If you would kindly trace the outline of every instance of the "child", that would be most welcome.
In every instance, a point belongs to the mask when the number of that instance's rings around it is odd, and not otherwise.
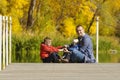
[[[62,60],[63,63],[67,63],[70,62],[70,56],[73,50],[76,49],[78,50],[79,48],[78,43],[78,39],[74,39],[71,45],[67,46],[66,44],[65,46],[63,55]]]
[[[60,56],[58,54],[59,49],[62,48],[61,46],[57,47],[53,47],[51,44],[52,41],[51,40],[49,37],[45,37],[47,38],[44,38],[44,42],[41,43],[41,45],[40,56],[43,62],[44,63],[48,63],[52,62],[55,63],[59,62],[60,58]]]
[[[79,50],[77,49],[79,49],[78,40],[79,39],[73,39],[73,42],[72,43],[68,48],[69,51],[73,51],[75,49]]]

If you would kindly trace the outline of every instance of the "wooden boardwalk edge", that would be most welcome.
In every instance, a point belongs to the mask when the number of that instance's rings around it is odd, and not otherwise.
[[[42,63],[14,63],[10,64],[10,65],[6,67],[6,69],[1,71],[0,74],[0,80],[120,80],[120,64],[118,63],[104,63],[96,64],[98,63],[94,64],[80,64],[72,63],[74,64],[69,63],[65,64],[67,63],[44,63],[46,64]]]

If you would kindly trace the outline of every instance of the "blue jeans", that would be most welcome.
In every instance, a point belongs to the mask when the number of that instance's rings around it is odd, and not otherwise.
[[[85,56],[82,52],[79,51],[74,49],[72,52],[72,54],[70,56],[70,62],[75,63],[75,62],[82,63],[84,62]]]

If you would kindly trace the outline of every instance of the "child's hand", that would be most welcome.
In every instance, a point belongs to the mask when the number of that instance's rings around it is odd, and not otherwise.
[[[63,51],[63,49],[59,49],[59,51]]]
[[[63,52],[69,52],[67,48],[65,48],[64,47]]]
[[[78,43],[80,41],[78,39],[74,39],[73,42],[74,43]]]

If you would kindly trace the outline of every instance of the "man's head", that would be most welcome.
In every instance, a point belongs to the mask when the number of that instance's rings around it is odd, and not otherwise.
[[[84,28],[80,25],[79,24],[76,28],[76,31],[79,37],[81,37],[85,35]]]
[[[51,39],[49,37],[45,37],[44,39],[44,43],[49,46],[51,45]]]

